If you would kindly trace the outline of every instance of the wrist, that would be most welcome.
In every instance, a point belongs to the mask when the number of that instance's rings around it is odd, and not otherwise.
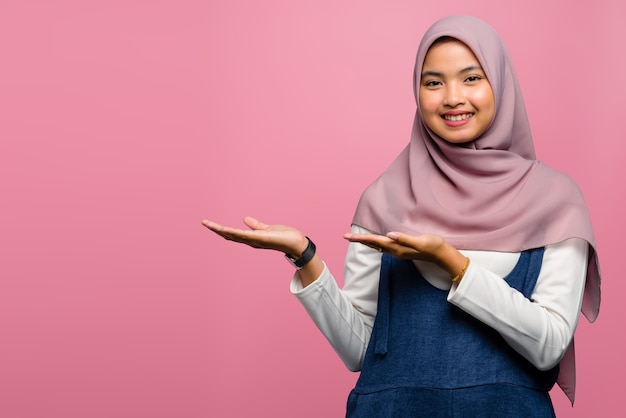
[[[288,253],[285,253],[285,258],[293,265],[299,270],[312,260],[316,253],[316,247],[314,243],[307,237],[305,237],[305,241],[306,245],[302,251],[298,251],[299,255],[298,256],[294,256]]]
[[[293,247],[284,251],[286,255],[294,259],[297,259],[301,257],[307,248],[309,244],[310,239],[306,236],[302,235],[297,244]]]
[[[461,281],[461,280],[464,276],[466,271],[469,266],[470,260],[468,257],[465,257],[465,262],[463,266],[459,272],[451,278],[452,283],[457,283]]]
[[[467,258],[462,254],[454,247],[447,243],[445,243],[442,248],[437,257],[439,266],[445,270],[449,273],[451,277],[455,277],[464,267],[466,263]]]

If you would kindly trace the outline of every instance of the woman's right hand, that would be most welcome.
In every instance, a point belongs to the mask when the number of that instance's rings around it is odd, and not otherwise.
[[[251,217],[246,217],[242,220],[249,229],[241,229],[224,226],[208,220],[203,220],[202,224],[209,229],[227,240],[242,243],[254,248],[267,249],[279,251],[288,254],[292,257],[299,258],[307,247],[308,242],[304,234],[298,230],[294,228],[282,225],[267,225]]]

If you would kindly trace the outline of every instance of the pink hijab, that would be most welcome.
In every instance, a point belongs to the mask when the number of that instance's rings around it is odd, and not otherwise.
[[[410,142],[386,171],[364,191],[352,223],[383,235],[391,230],[415,234],[429,233],[440,235],[458,249],[515,252],[557,243],[569,238],[577,237],[586,240],[590,245],[588,269],[582,311],[591,323],[597,318],[600,302],[600,276],[589,212],[579,189],[568,176],[549,167],[536,160],[531,132],[521,92],[513,66],[501,38],[490,25],[474,17],[455,15],[438,20],[425,34],[419,46],[414,73],[414,92],[418,103]],[[421,70],[427,51],[434,41],[443,36],[452,37],[463,42],[473,51],[483,68],[494,92],[496,108],[492,124],[480,138],[460,146],[446,142],[427,127],[422,119],[417,96]],[[558,383],[573,403],[575,387],[574,341],[562,361]]]

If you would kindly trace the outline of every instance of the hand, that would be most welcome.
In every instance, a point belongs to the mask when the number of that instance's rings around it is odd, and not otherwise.
[[[377,250],[388,253],[398,258],[420,260],[434,263],[450,273],[452,278],[460,271],[466,263],[466,257],[461,254],[458,250],[449,244],[441,237],[437,235],[427,234],[416,236],[395,232],[390,232],[386,236],[373,234],[345,234],[344,238],[352,242],[359,242]]]
[[[428,234],[416,236],[395,232],[390,232],[386,236],[374,234],[345,234],[344,238],[352,242],[359,242],[377,250],[388,253],[399,258],[420,260],[432,262],[441,265],[449,246],[443,238],[437,235],[432,235]]]
[[[267,225],[251,217],[245,217],[243,221],[245,225],[249,227],[249,230],[240,229],[223,226],[207,220],[203,220],[202,224],[209,229],[227,240],[242,243],[254,248],[267,249],[279,251],[290,255],[295,258],[299,258],[307,247],[308,242],[304,234],[294,228],[282,225]]]

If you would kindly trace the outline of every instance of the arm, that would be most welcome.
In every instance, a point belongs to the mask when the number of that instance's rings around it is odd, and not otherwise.
[[[319,278],[305,288],[296,275],[291,284],[291,290],[301,303],[313,321],[329,342],[349,370],[356,371],[360,369],[370,337],[376,311],[381,254],[369,247],[355,243],[350,243],[347,250],[344,273],[344,285],[341,291],[330,272],[325,267]],[[362,229],[353,225],[352,230],[355,233],[367,233]]]
[[[456,272],[462,271],[467,256],[471,259],[476,256],[478,262],[470,262],[468,268],[450,290],[448,301],[452,303],[498,331],[512,347],[539,369],[548,369],[557,365],[569,347],[579,317],[587,265],[588,243],[576,238],[546,247],[541,272],[531,300],[526,299],[522,294],[508,285],[502,278],[506,273],[494,274],[491,264],[498,264],[489,259],[507,258],[512,254],[477,251],[464,251],[465,255],[448,244],[440,237],[432,235],[413,236],[392,232],[386,236],[346,234],[346,239],[364,244],[374,248],[381,248],[397,257],[411,259],[418,263],[427,262],[448,277],[455,277]]]
[[[546,247],[541,271],[531,300],[526,299],[522,294],[508,286],[499,276],[484,268],[478,263],[472,262],[462,281],[451,289],[448,296],[448,301],[490,326],[500,333],[508,344],[539,369],[546,370],[558,364],[570,344],[578,321],[584,287],[587,263],[588,245],[584,240],[575,238]]]

